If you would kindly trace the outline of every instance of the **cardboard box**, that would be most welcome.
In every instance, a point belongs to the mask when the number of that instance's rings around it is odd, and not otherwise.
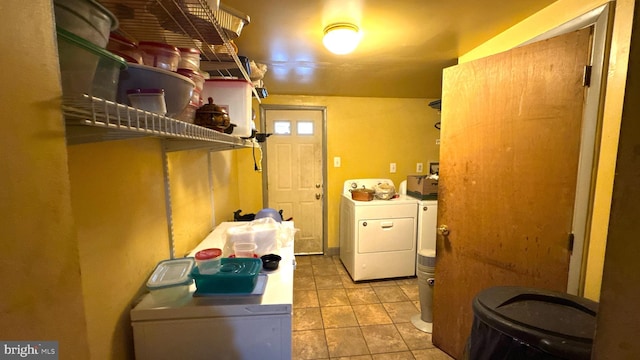
[[[408,195],[421,200],[433,200],[437,199],[438,189],[438,180],[428,178],[428,175],[409,175],[407,178],[407,195]]]

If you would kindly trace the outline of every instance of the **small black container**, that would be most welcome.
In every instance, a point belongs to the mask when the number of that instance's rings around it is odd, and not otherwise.
[[[280,259],[282,258],[278,255],[274,254],[266,254],[261,257],[262,262],[263,264],[263,268],[266,270],[275,270],[278,268]]]

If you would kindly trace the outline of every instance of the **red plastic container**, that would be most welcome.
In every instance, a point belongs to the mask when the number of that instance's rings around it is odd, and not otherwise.
[[[142,51],[142,59],[144,65],[152,66],[175,72],[178,68],[178,65],[180,61],[180,51],[174,46],[165,43],[146,41],[142,41],[138,44],[138,48]]]

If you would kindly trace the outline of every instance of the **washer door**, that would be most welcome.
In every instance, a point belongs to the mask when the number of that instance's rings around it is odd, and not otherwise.
[[[358,223],[358,253],[374,253],[411,250],[415,248],[416,239],[415,234],[416,225],[415,224],[415,218],[392,218],[390,219],[382,219],[360,220]]]

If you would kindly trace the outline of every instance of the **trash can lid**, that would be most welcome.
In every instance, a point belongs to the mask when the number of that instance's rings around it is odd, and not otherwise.
[[[595,330],[598,303],[593,301],[568,294],[539,289],[510,286],[501,286],[486,289],[477,294],[473,302],[473,310],[475,315],[486,324],[499,331],[549,353],[557,356],[575,359],[582,358],[590,358],[591,349]]]

